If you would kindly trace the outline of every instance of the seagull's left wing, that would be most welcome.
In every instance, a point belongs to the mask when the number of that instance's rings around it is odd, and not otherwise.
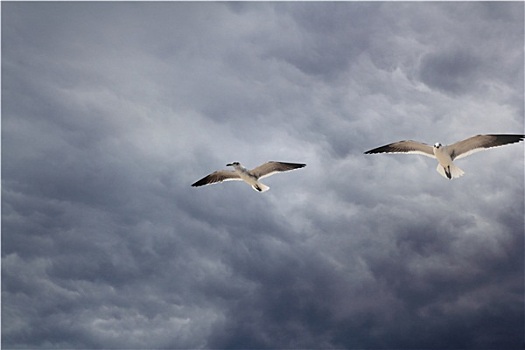
[[[243,181],[240,177],[236,172],[227,170],[220,170],[212,173],[199,180],[190,186],[197,187],[217,183],[225,181]]]
[[[383,146],[364,152],[365,154],[386,153],[401,153],[418,154],[427,156],[433,158],[435,158],[432,147],[426,144],[419,142],[411,140],[405,140]]]
[[[459,159],[467,156],[473,153],[490,148],[518,142],[522,141],[524,139],[524,135],[514,134],[490,134],[486,135],[477,135],[450,145],[447,148],[452,159]]]
[[[279,172],[283,172],[295,169],[302,168],[306,166],[306,164],[294,163],[278,162],[274,161],[270,161],[263,164],[249,171],[258,178],[261,179],[269,176]]]

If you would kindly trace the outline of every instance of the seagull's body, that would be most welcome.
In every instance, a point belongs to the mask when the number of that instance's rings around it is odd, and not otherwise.
[[[244,167],[238,162],[229,163],[227,166],[231,166],[235,169],[233,171],[227,170],[222,170],[216,171],[210,174],[191,185],[195,187],[228,181],[243,181],[250,185],[255,190],[259,192],[266,192],[270,187],[262,183],[259,180],[274,174],[304,167],[306,166],[306,164],[292,163],[270,161],[250,170],[249,170]]]
[[[447,146],[437,143],[432,146],[419,142],[410,140],[400,141],[376,148],[365,152],[365,154],[386,153],[410,153],[423,155],[437,159],[439,163],[436,170],[443,176],[449,179],[457,178],[465,174],[463,171],[453,163],[454,160],[462,158],[476,152],[490,148],[518,142],[524,140],[524,135],[520,134],[488,134],[486,135],[477,135]]]

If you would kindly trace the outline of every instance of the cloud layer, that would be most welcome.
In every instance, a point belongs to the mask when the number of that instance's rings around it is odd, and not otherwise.
[[[308,3],[175,3],[72,3],[2,2],[2,343],[7,348],[465,348],[521,348],[523,344],[524,174],[523,143],[484,152],[457,162],[467,175],[451,182],[437,174],[435,161],[426,157],[362,154],[368,149],[403,139],[449,143],[480,133],[523,133],[524,119],[523,3],[362,3],[358,2]],[[251,168],[270,160],[308,163],[306,168],[264,179],[272,189],[262,195],[237,182],[198,188],[189,187],[195,180],[236,160]]]

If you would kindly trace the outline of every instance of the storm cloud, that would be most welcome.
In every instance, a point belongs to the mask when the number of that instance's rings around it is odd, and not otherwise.
[[[482,152],[456,162],[467,174],[453,182],[439,176],[433,159],[405,155],[363,155],[365,150],[402,139],[448,144],[480,133],[524,133],[524,4],[520,2],[45,2],[2,2],[2,345],[6,348],[112,348],[116,349],[239,348],[522,348],[524,324],[524,143]],[[306,168],[265,179],[271,190],[262,194],[237,181],[193,189],[191,183],[235,160],[250,168],[269,160],[306,163]]]

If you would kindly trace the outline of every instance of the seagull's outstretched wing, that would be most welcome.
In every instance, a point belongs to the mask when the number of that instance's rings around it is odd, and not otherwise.
[[[306,164],[292,163],[270,161],[263,164],[249,171],[258,178],[261,179],[269,176],[279,172],[283,172],[295,169],[302,168],[306,166]]]
[[[524,139],[524,135],[514,134],[490,134],[486,135],[477,135],[450,145],[447,148],[452,159],[459,159],[467,156],[473,153],[490,148],[512,143],[520,142]]]
[[[432,146],[426,144],[411,140],[404,140],[383,146],[364,152],[365,154],[386,153],[402,153],[417,154],[424,155],[430,157],[435,158]]]
[[[233,181],[238,180],[243,181],[240,177],[236,172],[227,170],[220,170],[212,173],[192,184],[191,186],[195,187],[212,184],[221,182],[226,181]]]

